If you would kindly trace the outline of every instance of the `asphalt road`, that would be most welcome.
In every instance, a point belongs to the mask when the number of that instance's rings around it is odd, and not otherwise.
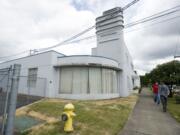
[[[152,94],[147,90],[149,89],[143,89],[139,100],[136,105],[128,121],[120,135],[180,135],[180,123],[179,123],[173,118],[171,116],[168,112],[163,112],[162,110],[162,106],[160,105],[156,105],[153,101]]]

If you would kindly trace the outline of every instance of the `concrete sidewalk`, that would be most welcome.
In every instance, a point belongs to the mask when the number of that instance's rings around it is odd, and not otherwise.
[[[156,105],[153,101],[152,94],[147,90],[149,89],[143,89],[141,93],[140,98],[136,105],[130,118],[125,126],[123,130],[119,135],[180,135],[180,123],[176,122],[176,120],[172,118],[168,112],[164,113],[163,111],[162,113],[162,109],[161,105]]]

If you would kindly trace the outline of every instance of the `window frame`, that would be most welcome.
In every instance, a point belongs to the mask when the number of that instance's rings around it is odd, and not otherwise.
[[[39,68],[36,67],[32,68],[28,68],[28,73],[27,82],[27,86],[30,88],[35,88],[37,83],[38,69]]]

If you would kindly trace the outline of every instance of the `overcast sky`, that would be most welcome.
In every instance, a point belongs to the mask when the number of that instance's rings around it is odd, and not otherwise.
[[[101,15],[103,11],[118,6],[122,7],[133,0],[0,0],[0,57],[6,56],[26,50],[47,47],[56,44],[77,33],[95,24],[95,18]],[[173,17],[177,17],[167,22],[151,25],[152,22],[127,29],[125,29],[125,41],[133,58],[135,67],[139,74],[143,74],[150,71],[156,65],[173,59],[176,46],[179,46],[176,54],[180,55],[180,11],[155,22],[160,22],[164,19],[167,19]],[[140,0],[138,3],[132,6],[124,12],[124,19],[126,24],[145,17],[170,8],[176,6],[180,5],[180,0]],[[54,49],[66,55],[85,54],[91,54],[91,48],[96,46],[96,38],[60,47]],[[95,34],[95,30],[91,31],[82,37],[90,36]]]

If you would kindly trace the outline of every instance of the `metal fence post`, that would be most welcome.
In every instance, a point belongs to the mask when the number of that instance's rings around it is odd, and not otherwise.
[[[7,120],[7,124],[5,130],[5,135],[13,135],[14,127],[14,121],[16,108],[17,96],[18,90],[19,80],[21,65],[18,64],[14,64],[13,66],[12,81],[11,91],[9,104],[8,115]]]
[[[7,118],[7,110],[8,106],[9,96],[11,94],[9,94],[11,91],[11,79],[10,79],[12,76],[12,64],[8,70],[8,74],[7,87],[6,97],[5,100],[6,100],[5,103],[3,117],[2,128],[1,133],[4,134],[4,130]]]

